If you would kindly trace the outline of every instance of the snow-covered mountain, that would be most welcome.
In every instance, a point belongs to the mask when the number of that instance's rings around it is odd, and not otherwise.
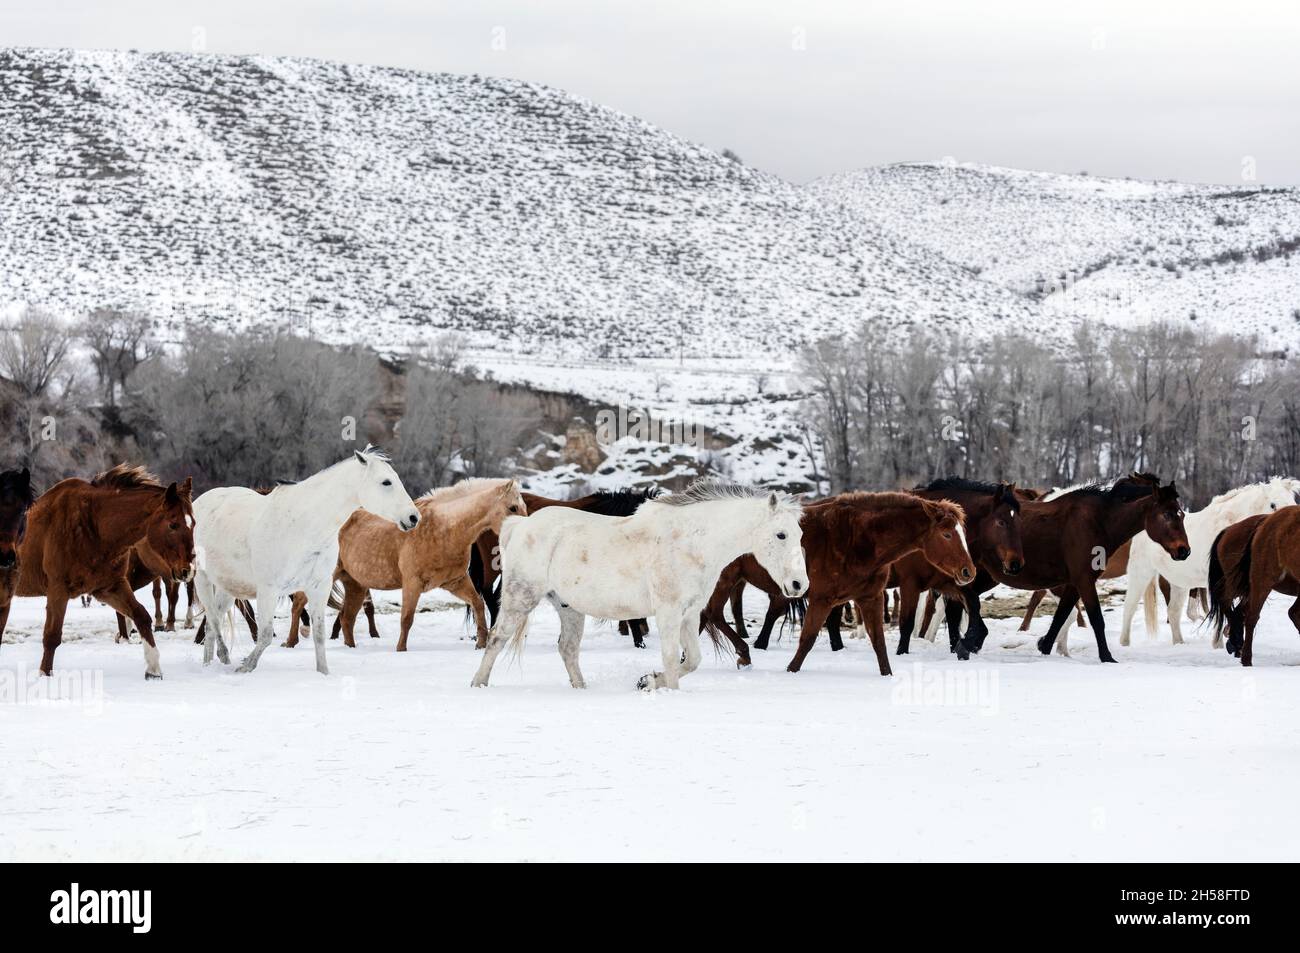
[[[1194,321],[1222,331],[1258,334],[1265,345],[1285,351],[1300,341],[1300,263],[1291,258],[1300,248],[1300,190],[1294,188],[1232,187],[1097,178],[948,163],[906,163],[839,174],[812,183],[808,188],[827,202],[853,208],[864,221],[923,246],[1015,292],[1040,297],[1045,309],[1080,319],[1100,319],[1120,323],[1156,318]]]
[[[1219,328],[1260,331],[1270,347],[1288,348],[1300,338],[1300,276],[1289,254],[1300,244],[1300,199],[1295,189],[1233,189],[1109,180],[940,164],[907,164],[842,174],[801,187],[745,166],[632,117],[550,88],[517,81],[278,58],[93,51],[0,50],[0,305],[29,301],[72,316],[101,305],[137,308],[157,317],[160,336],[174,338],[193,320],[234,328],[269,323],[292,326],[328,341],[361,341],[392,353],[417,348],[445,329],[466,334],[475,364],[506,380],[577,393],[605,405],[628,404],[711,428],[738,442],[718,455],[734,476],[798,486],[811,468],[798,428],[802,384],[792,370],[799,345],[874,321],[900,332],[917,325],[978,337],[1010,326],[1062,340],[1062,321],[1193,317]],[[605,476],[620,483],[634,467],[615,463]]]

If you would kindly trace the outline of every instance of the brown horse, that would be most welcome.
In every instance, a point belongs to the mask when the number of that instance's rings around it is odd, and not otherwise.
[[[950,601],[946,608],[951,643],[961,660],[981,649],[988,631],[978,613],[978,597],[999,583],[1018,589],[1064,588],[1048,634],[1038,641],[1039,651],[1047,655],[1077,601],[1082,601],[1097,642],[1100,662],[1115,662],[1106,641],[1096,581],[1104,570],[1109,556],[1142,529],[1176,560],[1187,559],[1190,549],[1183,525],[1183,511],[1174,485],[1160,486],[1155,475],[1134,473],[1107,487],[1090,484],[1050,500],[1027,502],[1021,504],[1020,529],[1025,555],[1024,571],[1013,576],[986,564],[963,598],[970,620],[965,637],[957,638],[964,604]]]
[[[806,505],[801,522],[809,583],[799,645],[787,671],[798,672],[832,609],[849,601],[858,602],[875,651],[881,675],[892,674],[884,639],[882,602],[890,564],[917,549],[949,576],[967,583],[975,577],[976,569],[965,544],[962,507],[951,502],[925,500],[909,493],[845,493]]]
[[[181,586],[185,585],[189,603],[186,626],[192,627],[193,583],[183,583],[170,577],[170,571],[164,559],[155,552],[146,540],[141,540],[131,550],[128,560],[127,579],[134,592],[150,584],[155,606],[153,621],[155,631],[175,631],[177,610]],[[117,613],[118,634],[117,641],[123,642],[128,640],[127,620],[121,613]],[[168,602],[168,613],[165,621],[162,614],[162,594],[165,588]]]
[[[571,500],[558,500],[526,492],[522,494],[528,514],[552,506],[573,508],[596,514],[618,517],[630,516],[645,502],[656,498],[660,492],[656,487],[644,490],[599,491]],[[495,587],[500,575],[498,534],[490,529],[477,540],[471,561],[470,576],[488,608],[490,622],[494,625],[499,609],[499,595]],[[648,622],[644,619],[619,621],[619,634],[631,634],[635,647],[644,648],[644,637],[648,632]]]
[[[479,538],[488,531],[497,535],[506,516],[528,514],[526,503],[514,480],[473,479],[433,491],[414,501],[422,517],[415,529],[403,534],[393,523],[362,510],[353,514],[339,532],[340,554],[335,579],[342,584],[344,595],[340,616],[346,645],[354,648],[353,625],[370,589],[402,589],[401,629],[396,651],[404,652],[420,595],[435,588],[445,590],[470,605],[477,627],[476,647],[482,648],[487,644],[488,630],[484,602],[469,576],[470,553]]]
[[[1225,623],[1229,626],[1227,650],[1249,668],[1253,663],[1253,636],[1264,604],[1272,591],[1296,598],[1288,611],[1289,618],[1300,633],[1300,506],[1288,506],[1271,513],[1252,516],[1233,524],[1219,534],[1212,547],[1209,571],[1210,620],[1217,632],[1221,632]]]
[[[55,653],[61,642],[63,622],[68,600],[87,593],[134,620],[143,640],[147,678],[162,678],[149,612],[136,600],[126,576],[129,551],[142,538],[166,561],[169,578],[188,580],[194,572],[193,514],[191,507],[191,480],[163,486],[144,468],[119,465],[86,481],[75,478],[61,481],[40,497],[28,512],[28,532],[19,550],[18,596],[46,596],[46,615],[40,671],[51,675]]]
[[[28,468],[0,473],[0,633],[3,633],[8,617],[12,600],[17,588],[19,573],[19,549],[24,540],[27,528],[27,514],[35,499]]]
[[[965,529],[970,555],[977,566],[995,569],[1009,576],[1019,575],[1024,565],[1024,553],[1019,526],[1021,501],[1014,484],[992,484],[960,478],[942,478],[911,492],[925,499],[948,501],[960,505],[965,514]],[[890,567],[889,586],[898,586],[900,593],[899,630],[900,636],[896,651],[898,655],[908,654],[921,592],[937,591],[952,599],[963,600],[964,594],[951,577],[927,560],[923,553],[915,552],[903,557]],[[973,602],[978,613],[978,599],[966,600]]]

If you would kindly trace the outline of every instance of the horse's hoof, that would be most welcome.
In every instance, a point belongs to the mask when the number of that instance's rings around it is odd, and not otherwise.
[[[1099,656],[1099,661],[1103,663],[1117,663],[1117,660],[1109,652],[1104,655]]]
[[[163,676],[161,673],[155,673],[145,672],[145,680],[162,680]]]
[[[638,679],[636,686],[638,690],[647,691],[652,691],[654,687],[654,680],[656,676],[653,674],[647,674]]]
[[[1037,647],[1040,653],[1044,655],[1049,655],[1054,644],[1055,640],[1047,636],[1043,636],[1037,642]]]
[[[955,653],[959,661],[968,661],[970,657],[970,652],[964,643],[959,643],[955,649]]]
[[[834,652],[844,650],[844,646],[841,642],[839,645],[832,645],[830,649]]]

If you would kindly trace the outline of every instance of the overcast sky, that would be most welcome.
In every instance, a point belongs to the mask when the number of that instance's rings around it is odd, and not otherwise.
[[[0,45],[287,54],[421,69],[509,76],[551,84],[630,113],[713,148],[732,147],[747,163],[799,182],[838,170],[911,159],[955,159],[1035,169],[1239,184],[1252,166],[1259,182],[1300,184],[1300,5],[1291,0],[1150,2],[940,2],[929,0],[764,2],[760,0],[604,0],[459,0],[455,2],[307,0],[0,0]]]

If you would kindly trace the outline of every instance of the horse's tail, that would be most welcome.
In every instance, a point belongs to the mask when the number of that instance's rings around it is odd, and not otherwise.
[[[330,595],[327,600],[327,606],[332,609],[341,611],[345,594],[344,589],[340,580],[336,579],[332,582]]]
[[[1153,576],[1141,597],[1143,601],[1145,630],[1148,638],[1154,637],[1157,631],[1158,619],[1157,611],[1158,607],[1157,577]]]
[[[1230,610],[1231,598],[1227,590],[1228,580],[1219,553],[1219,545],[1224,532],[1220,532],[1212,543],[1208,573],[1209,612],[1202,624],[1209,623],[1213,632],[1222,633],[1227,622],[1227,618]]]

